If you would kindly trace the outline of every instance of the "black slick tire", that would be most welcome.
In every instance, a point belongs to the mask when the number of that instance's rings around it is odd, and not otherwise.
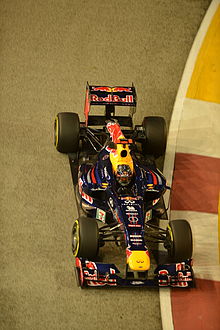
[[[190,225],[187,220],[181,219],[176,220],[170,221],[167,229],[167,233],[169,241],[168,255],[172,262],[181,262],[192,258],[193,248],[192,233]]]
[[[166,148],[167,136],[167,132],[166,123],[164,118],[159,116],[147,116],[149,117],[144,117],[142,125],[146,138],[144,142],[142,142],[142,151],[144,155],[152,155],[156,158],[160,158],[159,157],[164,155]]]
[[[99,235],[98,226],[96,220],[92,218],[81,217],[77,220],[76,220],[73,226],[72,235],[72,250],[75,257],[81,257],[86,258],[92,260],[96,258],[98,254],[99,244]]]
[[[79,143],[80,123],[78,114],[69,112],[60,112],[62,113],[58,113],[55,119],[54,128],[54,143],[57,150],[62,153],[75,153],[78,151],[79,147]]]

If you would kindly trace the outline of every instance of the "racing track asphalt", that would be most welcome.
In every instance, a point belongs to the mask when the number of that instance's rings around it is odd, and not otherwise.
[[[62,111],[74,111],[79,113],[82,119],[86,80],[94,84],[125,85],[134,82],[137,88],[138,100],[138,109],[135,122],[140,123],[144,115],[163,115],[169,123],[175,97],[188,54],[197,31],[210,1],[204,0],[111,1],[25,0],[10,1],[2,0],[0,4],[0,33],[1,37],[0,52],[0,105],[1,109],[0,124],[0,135],[1,139],[0,158],[1,213],[0,218],[0,329],[135,329],[161,329],[161,323],[158,290],[81,290],[76,287],[72,268],[73,262],[70,246],[71,229],[76,213],[70,171],[67,157],[56,152],[53,146],[53,121],[56,114]]]

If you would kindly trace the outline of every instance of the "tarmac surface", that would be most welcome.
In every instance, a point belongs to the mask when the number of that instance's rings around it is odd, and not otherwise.
[[[210,2],[209,0],[155,1],[103,1],[99,0],[91,1],[12,1],[1,0],[0,5],[0,77],[0,135],[1,145],[0,152],[1,166],[0,185],[2,189],[0,201],[1,212],[0,219],[0,329],[115,329],[161,329],[161,322],[158,290],[140,290],[134,289],[112,290],[80,290],[76,285],[73,270],[73,258],[71,254],[71,229],[76,213],[70,170],[67,157],[56,152],[53,143],[53,121],[56,114],[63,111],[71,111],[78,112],[83,120],[84,93],[87,79],[91,84],[130,85],[133,80],[136,87],[138,96],[138,105],[135,123],[140,123],[145,115],[163,115],[169,125],[172,109],[184,66],[197,31]]]

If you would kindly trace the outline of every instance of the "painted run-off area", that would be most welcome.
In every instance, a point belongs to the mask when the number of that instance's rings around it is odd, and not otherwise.
[[[177,139],[171,201],[171,218],[187,218],[192,226],[194,241],[194,266],[196,281],[196,288],[187,292],[172,289],[171,298],[174,329],[219,329],[220,317],[218,310],[220,301],[220,269],[219,265],[220,247],[220,205],[219,201],[220,179],[220,150],[219,146],[220,136],[219,126],[220,120],[220,63],[219,59],[220,49],[220,7],[219,5],[212,19],[197,57],[188,89],[183,104]]]

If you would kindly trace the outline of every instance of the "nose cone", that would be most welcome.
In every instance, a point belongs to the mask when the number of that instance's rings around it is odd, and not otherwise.
[[[146,271],[150,269],[150,258],[148,254],[148,251],[132,251],[130,255],[127,259],[127,262],[131,270],[136,271]]]

